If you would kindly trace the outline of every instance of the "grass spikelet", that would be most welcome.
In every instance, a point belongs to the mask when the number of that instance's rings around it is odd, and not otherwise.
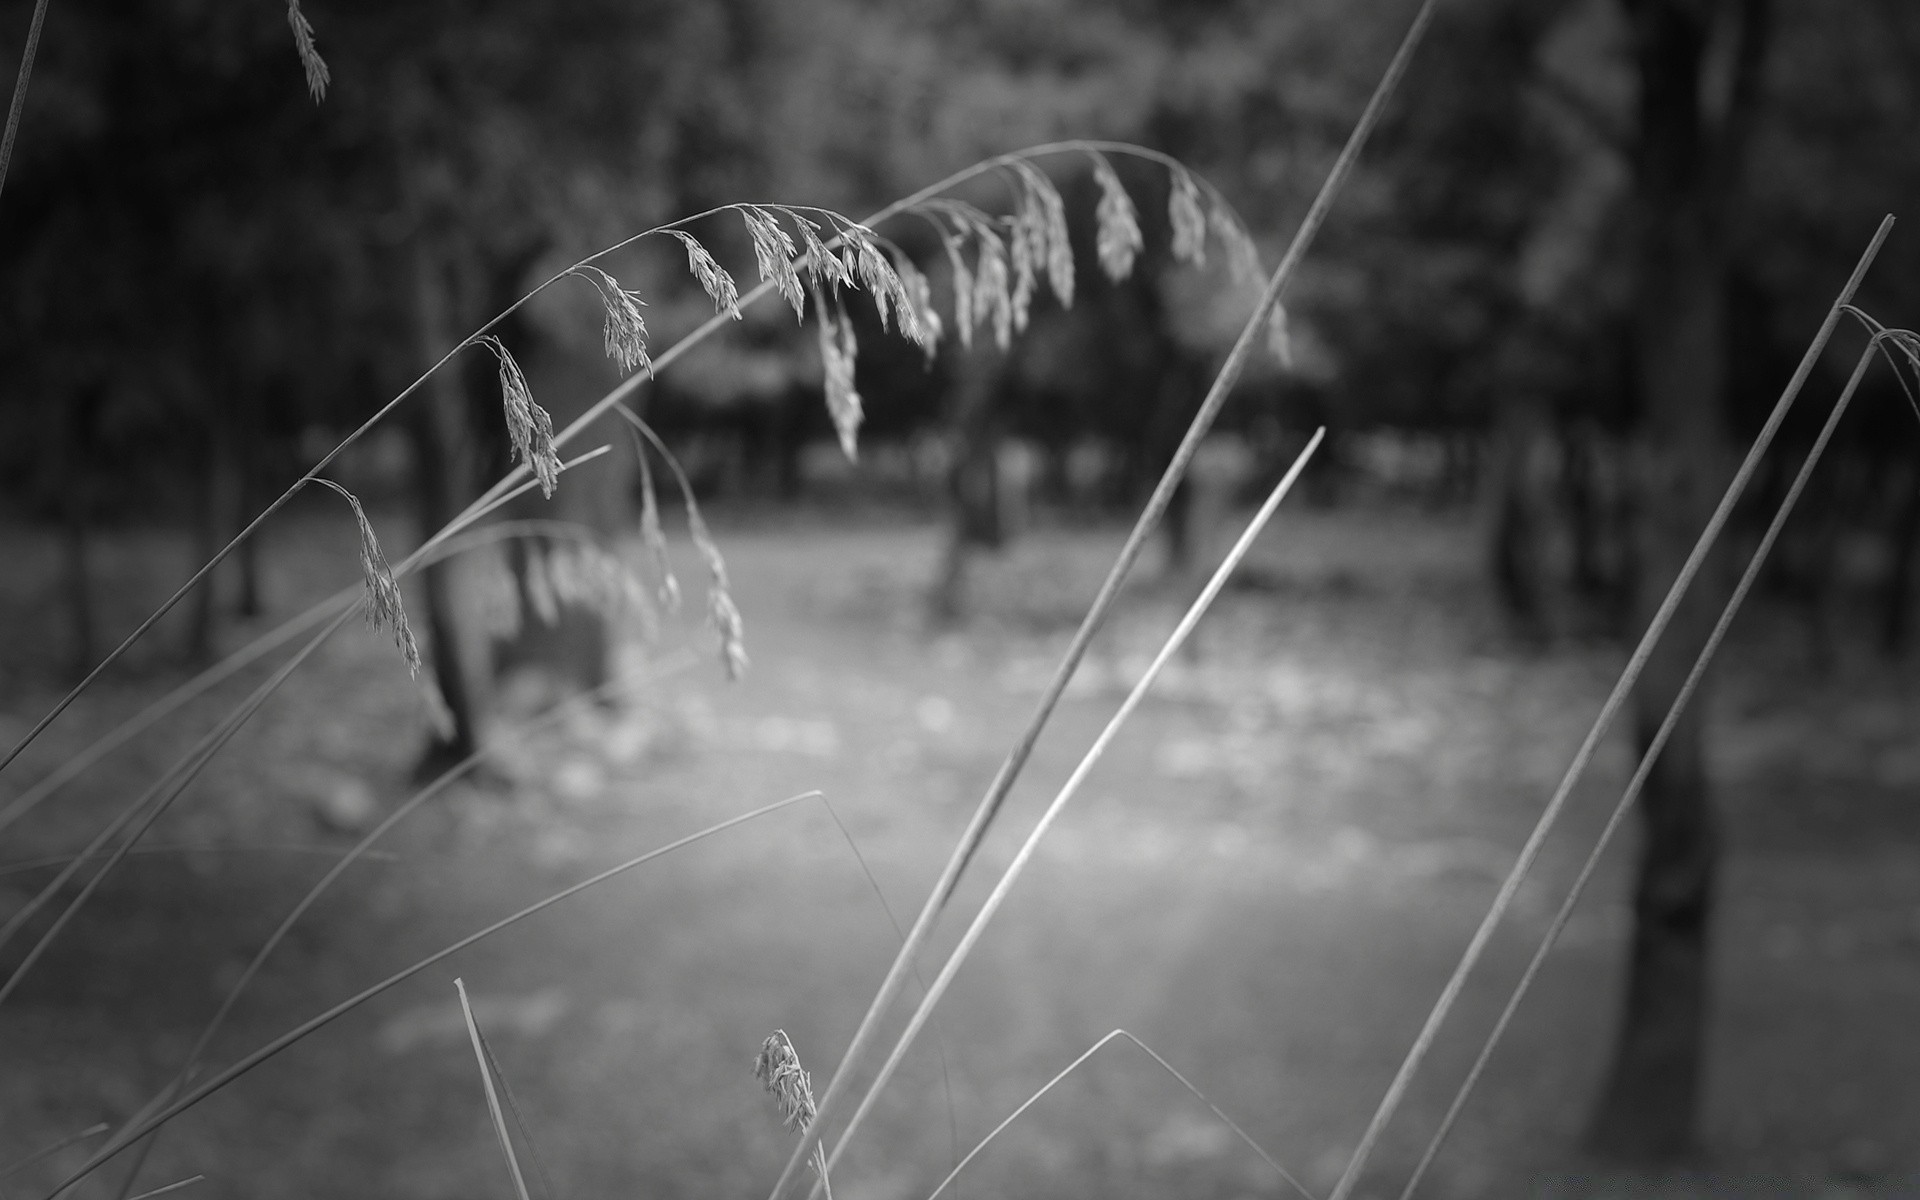
[[[1267,348],[1283,366],[1289,369],[1293,368],[1293,354],[1286,309],[1276,300],[1267,319],[1266,340]]]
[[[930,361],[944,332],[942,320],[933,302],[931,287],[924,274],[903,254],[895,254],[894,260],[895,273],[901,288],[901,296],[897,298],[903,332],[923,349]]]
[[[498,361],[504,414],[515,457],[530,468],[538,481],[544,497],[551,498],[560,472],[560,463],[554,448],[552,423],[549,414],[533,400],[521,369],[498,337],[487,335],[476,340],[495,355]]]
[[[1013,330],[1013,315],[1006,250],[998,236],[988,229],[978,229],[976,266],[974,280],[973,312],[977,320],[991,316],[996,344],[1004,351],[1010,347]]]
[[[1216,201],[1208,213],[1208,223],[1225,248],[1232,277],[1242,285],[1257,287],[1264,283],[1264,275],[1257,250],[1250,236],[1237,218],[1224,203]]]
[[[316,477],[313,481],[332,490],[347,500],[357,523],[360,541],[360,557],[365,593],[365,619],[371,627],[388,631],[400,650],[411,677],[417,678],[421,664],[420,652],[406,616],[399,587],[360,501],[345,487],[330,480]]]
[[[753,1072],[780,1107],[784,1127],[793,1133],[803,1133],[809,1128],[817,1113],[808,1073],[802,1067],[792,1044],[784,1030],[777,1030],[765,1040],[755,1063]],[[826,1197],[831,1200],[831,1186],[828,1180],[823,1147],[815,1145],[812,1163],[821,1180]]]
[[[288,0],[287,20],[292,32],[296,50],[303,67],[308,88],[316,104],[322,101],[330,81],[330,70],[317,52],[313,28],[301,9],[299,0]]]
[[[965,229],[958,233],[942,233],[942,242],[948,257],[953,275],[954,321],[963,348],[971,349],[974,323],[974,309],[975,281],[964,254]]]
[[[689,270],[715,305],[716,311],[725,313],[737,321],[743,318],[739,308],[737,287],[732,277],[692,235],[680,230],[668,229],[667,233],[681,241],[687,249]]]
[[[900,303],[907,298],[892,264],[879,247],[871,233],[861,226],[847,232],[847,241],[854,251],[855,264],[860,284],[872,297],[883,331],[888,329],[891,311],[894,307],[905,307]],[[903,312],[902,321],[904,333],[905,316]]]
[[[681,600],[680,587],[671,567],[667,544],[661,524],[655,486],[644,448],[635,432],[635,449],[639,464],[642,497],[640,531],[643,546],[653,561],[658,577],[657,596],[661,606],[668,613],[678,612]]]
[[[1035,242],[1037,212],[1023,193],[1021,206],[1008,221],[1008,242],[1012,283],[1010,294],[1011,321],[1014,332],[1023,333],[1028,326],[1032,296],[1036,288],[1036,260],[1039,256]],[[1044,240],[1044,231],[1038,235]]]
[[[801,234],[805,265],[812,280],[818,287],[829,283],[846,286],[853,284],[850,269],[840,256],[829,250],[820,237],[818,224],[792,208],[782,207],[780,211],[792,219]]]
[[[1172,232],[1171,252],[1176,261],[1187,262],[1197,267],[1204,266],[1207,221],[1196,182],[1184,168],[1175,168],[1171,173],[1169,193],[1169,219]]]
[[[1110,279],[1117,283],[1128,277],[1144,242],[1133,203],[1105,155],[1092,154],[1094,161],[1094,178],[1102,193],[1096,208],[1097,231],[1096,246],[1099,263]]]
[[[604,343],[607,356],[620,365],[623,373],[629,373],[637,366],[645,366],[651,374],[651,364],[646,347],[647,331],[640,310],[644,303],[636,293],[623,289],[614,277],[597,266],[585,265],[573,268],[570,272],[592,283],[601,297],[605,311]]]
[[[792,261],[796,251],[792,239],[773,216],[753,206],[743,204],[739,209],[749,232],[761,278],[772,283],[794,310],[797,322],[804,317],[804,290]]]
[[[730,593],[730,585],[724,561],[697,508],[689,507],[689,535],[709,570],[708,595],[708,617],[719,637],[722,663],[730,680],[737,680],[744,675],[750,663],[745,648],[743,619]]]
[[[1022,182],[1023,200],[1018,219],[1026,226],[1035,267],[1044,267],[1046,281],[1063,308],[1072,306],[1075,289],[1075,272],[1064,201],[1057,188],[1046,174],[1029,162],[1021,159],[1013,165]]]
[[[862,402],[855,385],[855,366],[857,344],[851,324],[837,298],[831,308],[817,289],[812,293],[816,310],[820,353],[822,360],[826,403],[843,451],[850,461],[857,459],[857,432],[863,418]]]

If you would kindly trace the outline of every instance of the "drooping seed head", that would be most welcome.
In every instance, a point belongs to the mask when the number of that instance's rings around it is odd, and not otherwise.
[[[762,1082],[767,1092],[774,1097],[781,1110],[785,1127],[795,1133],[805,1133],[818,1112],[811,1090],[809,1074],[802,1067],[790,1040],[783,1030],[777,1030],[764,1041],[754,1066],[755,1077]]]

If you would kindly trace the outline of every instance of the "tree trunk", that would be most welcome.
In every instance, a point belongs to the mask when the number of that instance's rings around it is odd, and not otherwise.
[[[1641,78],[1633,198],[1637,257],[1632,336],[1637,409],[1634,610],[1636,627],[1644,629],[1711,512],[1727,475],[1723,442],[1727,348],[1727,203],[1761,58],[1763,0],[1627,0]],[[1642,1160],[1669,1158],[1691,1149],[1704,1057],[1710,955],[1709,922],[1718,845],[1705,768],[1703,718],[1708,690],[1703,686],[1661,757],[1641,799],[1643,843],[1634,893],[1634,927],[1628,981],[1615,1059],[1592,1126],[1592,1146],[1607,1155]],[[1665,718],[1725,597],[1724,582],[1711,562],[1692,589],[1651,659],[1634,695],[1633,727],[1642,750]]]
[[[996,549],[1003,543],[1005,530],[999,513],[995,418],[1006,369],[1006,354],[993,347],[980,344],[961,354],[957,362],[948,424],[952,432],[953,457],[948,468],[950,531],[941,573],[929,596],[930,616],[943,624],[961,619],[965,613],[966,567],[971,553],[978,548]]]
[[[469,756],[483,743],[489,673],[476,621],[460,601],[462,559],[457,556],[429,564],[421,570],[431,670],[452,721],[452,728],[433,732],[418,770],[430,774],[438,765]],[[405,407],[416,456],[416,500],[423,538],[432,534],[456,516],[474,490],[475,441],[467,418],[468,403],[458,361],[436,372],[414,404]],[[453,341],[446,260],[432,248],[423,245],[415,250],[415,319],[421,362],[433,363]]]

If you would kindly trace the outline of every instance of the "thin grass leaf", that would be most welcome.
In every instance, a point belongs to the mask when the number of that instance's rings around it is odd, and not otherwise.
[[[817,289],[812,293],[816,312],[819,348],[822,361],[826,403],[842,449],[850,461],[857,461],[857,433],[863,418],[862,402],[855,385],[855,365],[857,345],[851,323],[837,299],[830,308]]]
[[[64,1137],[0,1168],[0,1179],[5,1179],[68,1147],[107,1131],[109,1127],[104,1121]]]
[[[1876,350],[1872,343],[1863,354],[1788,489],[1652,739],[1647,743],[1634,773],[1590,849],[1575,878],[1455,1095],[1401,1193],[1401,1200],[1410,1200],[1438,1153],[1553,946],[1557,943],[1615,834],[1627,818],[1745,600],[1848,407]]]
[[[476,340],[492,352],[498,361],[504,415],[515,457],[533,472],[545,497],[550,499],[557,482],[560,469],[550,415],[532,399],[524,376],[516,361],[498,337],[487,335]]]
[[[1130,275],[1138,254],[1144,247],[1144,239],[1139,226],[1136,210],[1127,191],[1105,156],[1094,152],[1094,178],[1101,194],[1096,207],[1096,247],[1098,262],[1111,281],[1120,282]]]
[[[624,289],[614,277],[597,266],[583,265],[572,269],[571,273],[592,283],[601,299],[605,313],[604,346],[606,354],[619,365],[623,373],[631,372],[636,366],[645,366],[651,374],[651,364],[647,350],[648,335],[640,309],[644,304],[637,293]]]
[[[418,678],[421,656],[405,613],[400,589],[359,500],[344,486],[327,479],[316,479],[315,482],[339,494],[349,503],[358,528],[361,566],[365,599],[365,620],[371,628],[388,631],[399,649],[411,677]]]
[[[462,979],[456,978],[454,982],[459,997],[460,1005],[482,1080],[489,1113],[519,1200],[531,1200],[505,1121],[481,1039],[481,1035]]]
[[[477,1023],[474,1028],[487,1064],[500,1088],[502,1098],[519,1131],[533,1164],[535,1174],[540,1183],[543,1196],[548,1200],[554,1200],[555,1192],[543,1158],[533,1138],[530,1126],[512,1088],[509,1080],[490,1042],[478,1028]]]
[[[741,205],[739,209],[749,234],[761,278],[775,288],[794,310],[797,322],[804,319],[804,290],[793,263],[795,248],[792,240],[774,217],[752,205]]]
[[[323,100],[330,80],[330,70],[317,52],[313,28],[301,9],[299,0],[288,0],[287,19],[293,35],[296,51],[302,64],[309,90],[316,105]]]
[[[735,320],[742,320],[737,289],[734,279],[690,233],[676,229],[667,229],[666,233],[680,240],[686,247],[689,269],[705,292],[715,304],[716,312],[725,314]]]
[[[964,1168],[1028,1110],[1100,1051],[1117,1039],[1125,1039],[1149,1056],[1159,1067],[1176,1080],[1194,1097],[1207,1107],[1211,1113],[1269,1166],[1282,1181],[1307,1200],[1315,1200],[1312,1194],[1297,1178],[1278,1163],[1267,1151],[1161,1055],[1125,1029],[1115,1029],[1102,1037],[1025,1100],[978,1143],[927,1196],[925,1200],[934,1200],[954,1182]]]
[[[1034,825],[941,968],[846,1123],[827,1162],[833,1167],[870,1111],[988,925],[1004,903],[1039,844],[1103,756],[1166,665],[1172,659],[1209,608],[1325,438],[1324,426],[1316,432],[1266,499],[1136,683]]]
[[[173,1099],[189,1083],[206,1051],[252,981],[308,910],[358,861],[394,857],[373,849],[390,831],[500,748],[494,744],[482,746],[451,765],[405,800],[345,852],[307,892],[259,947],[201,1032],[172,1081],[125,1123],[125,1130],[134,1130]],[[558,723],[576,713],[658,683],[693,665],[690,657],[677,656],[644,671],[610,680],[566,699],[528,720],[518,731],[523,736]],[[488,533],[504,529],[523,536],[548,522],[517,522],[489,529]],[[143,1155],[157,1139],[157,1134],[143,1145]],[[120,1135],[130,1140],[135,1134]]]
[[[809,790],[721,821],[577,882],[423,958],[270,1041],[119,1135],[49,1193],[49,1198],[59,1195],[141,1138],[301,1040],[385,992],[471,946],[585,890],[688,846],[820,794]]]
[[[204,1174],[197,1174],[193,1176],[135,1195],[131,1200],[147,1200],[186,1188],[205,1179]]]
[[[1427,1056],[1440,1027],[1458,999],[1465,982],[1514,899],[1618,711],[1622,707],[1779,428],[1893,224],[1891,216],[1883,222],[1753,443],[1667,592],[1520,851],[1376,1109],[1330,1199],[1348,1200],[1381,1134],[1397,1110],[1415,1074]]]
[[[1204,266],[1208,223],[1201,201],[1200,191],[1190,172],[1179,166],[1170,170],[1169,197],[1169,221],[1172,233],[1171,252],[1176,261],[1186,262],[1196,267]]]

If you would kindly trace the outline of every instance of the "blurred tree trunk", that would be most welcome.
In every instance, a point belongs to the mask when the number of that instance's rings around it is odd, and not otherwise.
[[[966,569],[970,555],[978,549],[999,549],[1006,533],[999,505],[998,459],[996,452],[998,408],[1008,366],[1007,353],[979,342],[956,356],[950,413],[946,416],[952,439],[953,455],[948,467],[950,531],[942,569],[928,599],[932,618],[940,623],[962,619],[966,606]]]
[[[1729,474],[1725,433],[1729,204],[1765,41],[1766,0],[1625,0],[1641,84],[1632,198],[1635,246],[1632,380],[1637,403],[1633,606],[1636,627],[1644,628],[1704,525]],[[1609,1155],[1642,1160],[1672,1157],[1691,1147],[1703,1064],[1710,957],[1709,926],[1718,844],[1706,773],[1702,719],[1708,689],[1695,697],[1651,775],[1641,802],[1644,835],[1634,893],[1634,929],[1625,999],[1615,1056],[1590,1132],[1594,1148]],[[1648,745],[1680,688],[1726,594],[1724,581],[1710,563],[1651,658],[1633,700],[1633,730],[1640,748]]]
[[[490,675],[479,628],[459,596],[462,555],[431,562],[420,571],[428,628],[429,666],[453,721],[452,728],[434,733],[419,768],[423,774],[473,753],[482,744]],[[416,458],[416,501],[423,539],[451,521],[475,493],[476,438],[470,426],[463,364],[456,360],[434,374],[415,401],[405,407]],[[460,335],[454,328],[450,255],[425,232],[416,235],[413,254],[415,329],[421,364],[433,364]]]

